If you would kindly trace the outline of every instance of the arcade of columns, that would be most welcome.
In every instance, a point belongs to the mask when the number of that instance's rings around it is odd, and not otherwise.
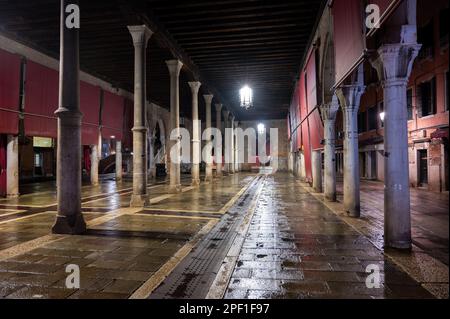
[[[81,114],[79,104],[79,33],[77,28],[70,29],[65,26],[64,19],[61,19],[60,75],[60,96],[59,107],[56,113],[58,121],[57,175],[58,213],[51,231],[62,234],[77,234],[86,231],[86,225],[81,212],[81,163],[78,158],[81,153]],[[133,135],[133,188],[130,207],[142,207],[149,204],[147,189],[148,169],[147,152],[146,85],[146,55],[148,41],[153,33],[146,25],[134,25],[128,27],[134,46],[134,124],[132,129]],[[169,149],[177,149],[169,155],[169,193],[181,193],[180,172],[180,141],[179,98],[179,76],[183,63],[175,58],[166,62],[170,76],[170,121],[169,126],[171,134]],[[206,155],[206,170],[205,183],[214,182],[212,148],[216,149],[216,177],[234,173],[239,165],[234,164],[236,151],[232,132],[226,128],[234,129],[235,117],[219,103],[216,103],[216,126],[220,131],[222,126],[222,111],[224,116],[225,145],[231,145],[230,151],[225,154],[226,163],[222,164],[222,142],[217,140],[212,143],[211,133],[206,135],[206,143],[211,146]],[[193,163],[191,170],[192,186],[200,186],[200,167],[201,123],[198,110],[198,96],[201,83],[197,81],[188,82],[192,95],[192,111],[193,133],[192,139]],[[98,185],[98,175],[99,150],[97,145],[93,145],[91,151],[92,168],[91,173],[91,184]],[[116,143],[116,181],[122,180],[122,168],[121,142]],[[212,93],[204,96],[206,107],[206,129],[212,128],[211,117]],[[15,145],[13,140],[10,144],[11,148]]]
[[[413,62],[421,46],[417,44],[414,14],[407,14],[405,22],[398,27],[400,42],[382,44],[371,64],[376,69],[384,90],[386,116],[384,121],[385,137],[384,157],[385,177],[385,246],[394,248],[407,249],[411,247],[411,233],[407,138],[406,89]],[[87,228],[81,212],[81,163],[79,159],[81,152],[81,114],[79,104],[79,29],[67,29],[62,21],[61,25],[60,68],[60,94],[59,107],[55,113],[58,118],[57,175],[57,191],[58,213],[52,229],[55,233],[75,234],[84,232]],[[341,107],[344,115],[344,206],[351,217],[360,217],[357,116],[361,97],[365,89],[360,68],[350,84],[337,88],[331,100],[320,106],[324,127],[324,182],[322,183],[321,153],[313,151],[312,160],[313,186],[317,192],[323,192],[328,201],[336,201],[335,140],[335,123],[337,110]],[[135,51],[135,67],[133,146],[133,190],[130,207],[142,207],[148,203],[147,184],[147,157],[146,82],[146,54],[147,44],[153,32],[147,26],[139,25],[129,27]],[[224,126],[224,147],[229,146],[232,152],[222,153],[222,141],[215,140],[216,177],[232,174],[240,169],[235,157],[238,151],[234,139],[235,117],[219,103],[215,103],[216,127],[222,130],[222,113]],[[172,133],[171,146],[178,145],[179,133],[179,78],[182,62],[178,60],[166,61],[170,76],[170,129]],[[201,82],[188,82],[192,93],[193,147],[192,186],[200,185],[200,122],[198,116],[198,96]],[[8,160],[8,177],[7,191],[10,196],[18,195],[18,143],[17,138],[8,138],[7,152]],[[179,152],[174,152],[174,158],[169,158],[170,180],[169,191],[175,193],[181,191]],[[98,170],[99,148],[93,144],[91,156],[92,165],[91,184],[98,184]],[[116,144],[116,178],[120,182],[122,173],[121,142]],[[213,95],[208,94],[204,96],[206,104],[206,128],[212,128],[211,111]],[[208,151],[205,183],[213,182],[212,154]],[[304,178],[304,163],[301,159],[296,165],[302,168],[293,170]],[[211,144],[211,136],[207,136],[207,143]],[[222,164],[222,154],[226,160]]]

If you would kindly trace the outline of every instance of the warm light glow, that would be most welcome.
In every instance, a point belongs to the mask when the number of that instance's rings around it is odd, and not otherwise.
[[[261,123],[259,124],[258,124],[257,128],[258,134],[264,134],[266,130],[265,127],[265,125]]]
[[[381,112],[379,116],[380,116],[381,121],[384,122],[385,118],[385,112]]]
[[[253,93],[251,88],[246,85],[240,90],[240,103],[241,107],[243,107],[247,109],[251,107],[253,104]]]
[[[117,138],[113,135],[109,137],[112,139],[114,139]]]

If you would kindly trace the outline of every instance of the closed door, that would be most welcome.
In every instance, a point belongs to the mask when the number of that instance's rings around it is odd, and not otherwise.
[[[6,196],[6,189],[7,179],[6,181],[7,173],[7,162],[6,153],[7,155],[6,148],[7,144],[5,135],[0,135],[0,197],[2,197]]]
[[[428,161],[427,150],[419,150],[419,184],[422,186],[428,184]]]

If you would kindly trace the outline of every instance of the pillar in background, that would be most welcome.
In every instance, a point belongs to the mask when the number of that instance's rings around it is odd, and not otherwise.
[[[169,193],[176,193],[181,192],[181,173],[180,164],[181,158],[179,141],[181,137],[179,127],[180,123],[179,108],[179,77],[181,69],[183,65],[178,59],[165,61],[169,70],[170,76],[170,135],[177,136],[179,140],[169,140],[169,153],[175,157],[170,159],[170,178]],[[177,149],[173,152],[173,149],[176,145]]]
[[[234,131],[235,121],[235,116],[233,115],[231,115],[230,120],[230,125],[231,131],[229,135],[230,135],[230,143],[231,147],[230,152],[230,168],[229,170],[231,174],[234,174],[235,172],[235,150],[234,135],[235,129]]]
[[[188,82],[191,89],[192,97],[192,109],[193,137],[192,141],[193,159],[193,163],[191,169],[192,182],[192,186],[200,186],[200,143],[201,139],[200,134],[200,129],[201,123],[199,122],[198,107],[198,94],[201,83],[197,81],[193,82]]]
[[[132,129],[133,133],[133,191],[130,203],[130,207],[142,207],[148,203],[147,186],[147,138],[146,101],[146,54],[147,44],[153,32],[143,24],[137,26],[129,26],[128,28],[133,40],[134,48],[134,125]]]
[[[229,111],[225,109],[223,112],[224,116],[224,130],[223,128],[224,136],[224,142],[225,140],[223,147],[224,160],[223,169],[224,174],[227,175],[229,174],[229,149],[228,151],[227,146],[229,143],[229,135],[227,132],[227,127],[229,127],[229,116],[230,112]]]
[[[95,144],[91,146],[91,157],[90,155],[91,160],[91,164],[90,175],[91,185],[95,186],[99,184],[98,165],[99,167],[98,148]]]
[[[384,197],[384,219],[385,223],[384,232],[385,246],[400,249],[411,249],[411,229],[409,175],[408,144],[408,129],[407,100],[406,96],[408,81],[414,60],[417,56],[421,46],[416,43],[415,38],[413,43],[387,44],[378,49],[378,58],[372,64],[376,68],[384,90],[384,110],[385,114],[384,125],[384,174],[385,178]],[[415,33],[415,26],[403,26],[403,34]]]
[[[58,209],[56,219],[52,229],[52,233],[65,234],[79,234],[85,232],[86,226],[81,210],[81,156],[82,152],[81,143],[81,122],[82,114],[80,110],[79,100],[80,96],[79,81],[79,29],[75,28],[68,28],[65,23],[66,19],[66,6],[70,4],[78,4],[78,1],[70,0],[61,0],[60,33],[60,47],[59,106],[55,113],[58,119],[57,160],[57,199]]]
[[[116,180],[117,182],[122,181],[122,146],[121,141],[116,141],[116,150],[115,157],[116,175]]]
[[[312,172],[313,184],[313,188],[317,193],[321,193],[322,191],[322,168],[321,151],[313,151],[312,154]]]
[[[239,154],[239,145],[240,145],[237,139],[237,135],[235,133],[234,135],[234,150],[235,148],[234,155],[234,160],[235,172],[239,172],[240,171]],[[239,128],[239,123],[237,122],[235,122],[235,130],[234,130],[236,133],[236,129]]]
[[[336,139],[335,124],[337,112],[339,108],[338,98],[334,95],[331,102],[322,106],[321,109],[322,118],[324,123],[324,137],[325,141],[324,150],[324,189],[325,199],[329,201],[336,201],[336,158],[335,147]]]
[[[19,196],[19,147],[18,136],[8,135],[7,138],[7,176],[6,178],[7,182],[6,189],[6,193],[8,198],[15,198]]]
[[[344,185],[343,189],[344,195],[344,208],[351,217],[360,217],[360,179],[359,166],[358,129],[357,118],[361,97],[365,89],[363,82],[363,76],[362,67],[359,68],[356,81],[352,84],[341,87],[336,92],[339,98],[344,115],[344,132],[345,136],[344,143]]]
[[[213,178],[213,174],[212,155],[212,147],[211,150],[207,153],[206,166],[206,171],[205,182],[208,183],[212,182]],[[211,105],[213,97],[214,96],[210,94],[208,95],[204,95],[205,102],[206,106],[206,129],[210,129],[212,125],[211,122]],[[211,136],[209,133],[207,138],[206,143],[210,143],[211,141]]]
[[[222,145],[221,141],[216,140],[215,152],[216,158],[216,176],[218,177],[222,177],[222,149]],[[221,116],[222,104],[217,103],[215,104],[216,116],[216,126],[217,130],[221,132]]]

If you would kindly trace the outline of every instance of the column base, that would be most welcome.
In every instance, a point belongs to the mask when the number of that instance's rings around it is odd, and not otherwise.
[[[354,218],[360,218],[360,210],[358,209],[346,209],[347,213],[348,216]]]
[[[325,200],[329,202],[335,202],[337,201],[336,194],[333,194],[329,195],[325,194]]]
[[[54,225],[52,227],[52,233],[57,234],[67,234],[72,235],[81,234],[87,231],[86,224],[82,215],[83,214],[79,213],[75,215],[66,216],[62,215],[57,215]]]
[[[149,202],[148,195],[138,195],[132,194],[130,202],[130,207],[135,207],[140,208],[138,207],[143,207],[149,204]]]
[[[223,176],[222,172],[217,172],[215,176],[217,177],[215,178],[222,178]]]
[[[176,194],[182,192],[182,188],[181,184],[177,184],[179,185],[170,185],[169,188],[168,192],[171,194]]]
[[[200,179],[193,179],[191,183],[191,186],[196,187],[198,187],[199,186],[201,182]]]
[[[6,197],[8,199],[12,199],[19,198],[20,194],[16,193],[18,194],[7,194]]]
[[[411,241],[389,241],[385,242],[385,249],[389,249],[390,248],[400,250],[409,251],[412,249],[412,245]]]

